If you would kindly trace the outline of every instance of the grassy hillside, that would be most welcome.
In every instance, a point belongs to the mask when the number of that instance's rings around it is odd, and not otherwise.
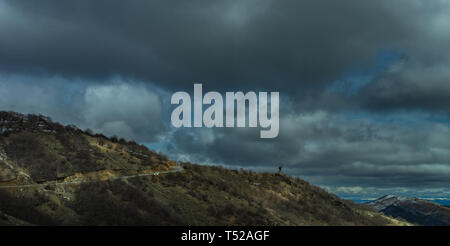
[[[174,162],[134,142],[93,134],[89,131],[82,131],[72,126],[62,126],[45,117],[32,115],[27,116],[8,112],[0,112],[0,126],[2,134],[0,138],[0,225],[26,225],[30,224],[43,225],[402,225],[407,224],[388,217],[366,206],[343,200],[298,178],[270,173],[257,173],[184,163],[180,169]]]

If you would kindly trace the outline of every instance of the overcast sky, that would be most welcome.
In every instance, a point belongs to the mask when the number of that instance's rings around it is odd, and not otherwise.
[[[315,1],[241,0],[217,1],[59,0],[0,0],[0,110],[45,114],[62,123],[77,125],[81,128],[137,140],[178,160],[273,172],[282,164],[286,173],[298,176],[346,197],[375,197],[389,193],[427,197],[450,197],[450,30],[450,2],[442,0]],[[259,139],[259,129],[211,129],[201,128],[175,129],[170,124],[170,96],[177,91],[193,92],[193,83],[202,83],[204,91],[280,91],[280,135],[274,139]]]

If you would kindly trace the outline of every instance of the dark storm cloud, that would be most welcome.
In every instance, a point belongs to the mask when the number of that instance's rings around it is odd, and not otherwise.
[[[430,14],[439,4],[420,4],[416,1],[359,1],[353,0],[321,2],[313,1],[128,1],[15,1],[3,1],[2,7],[6,13],[0,25],[0,63],[2,70],[16,71],[43,70],[53,73],[75,76],[108,76],[112,74],[130,75],[156,82],[173,89],[191,88],[193,82],[198,81],[209,84],[213,87],[244,88],[264,87],[290,90],[297,89],[299,94],[307,89],[319,87],[339,77],[342,73],[356,65],[371,67],[378,50],[384,48],[398,48],[408,40],[420,38],[423,23],[429,22]]]
[[[427,66],[419,64],[412,64],[408,61],[403,61],[396,65],[389,71],[378,78],[371,84],[362,90],[360,97],[363,106],[373,110],[386,111],[396,109],[421,109],[427,111],[450,113],[450,63],[444,63],[434,64]]]

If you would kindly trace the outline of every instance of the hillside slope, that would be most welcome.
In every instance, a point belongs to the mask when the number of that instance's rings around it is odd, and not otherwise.
[[[0,111],[0,225],[210,225],[405,225],[406,223],[388,217],[366,206],[343,200],[298,178],[270,173],[258,173],[184,163],[180,166],[164,157],[136,143],[79,130],[73,126],[63,126],[43,116],[25,115]]]

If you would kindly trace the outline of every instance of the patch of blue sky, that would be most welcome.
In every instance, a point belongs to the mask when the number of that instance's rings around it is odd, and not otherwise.
[[[377,54],[375,64],[372,68],[367,68],[355,65],[346,72],[342,74],[341,78],[335,81],[329,86],[327,87],[326,91],[332,93],[340,93],[344,94],[348,96],[353,96],[357,94],[361,89],[369,84],[379,75],[386,70],[392,65],[397,62],[401,60],[405,57],[403,53],[387,49],[381,49]]]

